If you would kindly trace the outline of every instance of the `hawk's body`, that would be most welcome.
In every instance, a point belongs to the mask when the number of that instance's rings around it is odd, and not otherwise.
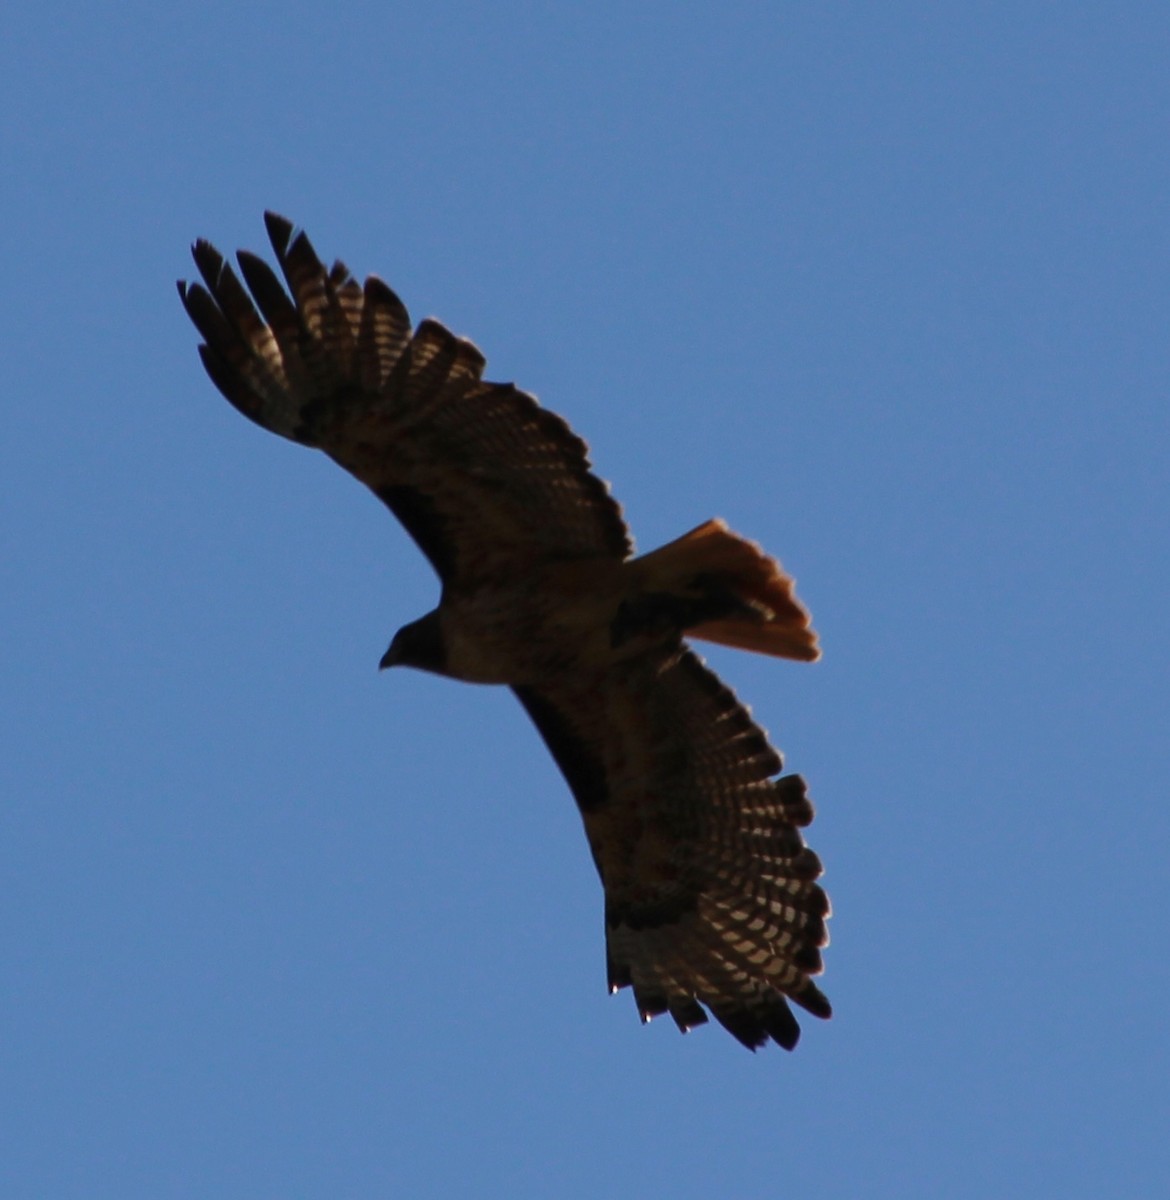
[[[736,1037],[753,1048],[771,1038],[791,1049],[800,1033],[785,998],[824,1018],[830,1007],[810,977],[820,971],[828,903],[817,882],[821,866],[800,835],[813,816],[800,776],[776,778],[781,758],[733,695],[684,644],[683,634],[806,661],[818,657],[816,641],[788,577],[756,547],[712,520],[651,554],[636,559],[619,508],[589,467],[584,445],[562,420],[510,385],[484,382],[479,350],[430,320],[413,330],[400,300],[376,278],[359,286],[341,263],[326,271],[304,236],[270,213],[268,229],[293,299],[259,258],[241,253],[239,262],[256,305],[215,249],[201,241],[193,252],[207,287],[179,285],[186,308],[206,341],[200,352],[214,383],[246,415],[273,432],[322,449],[372,489],[400,519],[438,572],[443,586],[439,608],[400,630],[383,659],[473,682],[509,684],[533,720],[576,798],[605,891],[608,971],[611,989],[630,985],[643,1018],[668,1011],[683,1030],[707,1020],[704,1004]]]

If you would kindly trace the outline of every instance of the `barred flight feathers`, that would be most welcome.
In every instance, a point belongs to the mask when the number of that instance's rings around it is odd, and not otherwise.
[[[216,248],[201,240],[192,252],[204,284],[179,284],[180,297],[205,342],[199,351],[211,380],[234,406],[261,426],[297,442],[322,449],[374,491],[398,515],[445,582],[473,583],[483,572],[519,570],[534,555],[627,557],[633,549],[619,508],[603,482],[590,471],[585,445],[562,419],[510,384],[483,382],[483,354],[432,319],[412,330],[405,306],[385,284],[373,277],[361,288],[341,262],[326,271],[305,235],[270,212],[265,221],[292,299],[263,259],[243,251],[237,258],[247,289]]]
[[[677,648],[631,660],[601,679],[554,681],[538,689],[520,689],[520,697],[575,794],[605,890],[608,973],[611,991],[630,985],[644,1020],[667,1011],[684,1030],[697,1023],[698,1001],[744,1044],[756,1048],[771,1038],[790,1049],[800,1033],[785,997],[819,1017],[830,1016],[829,1003],[810,978],[822,970],[820,950],[827,942],[828,899],[818,884],[821,862],[805,845],[800,830],[814,815],[800,776],[774,777],[782,761],[743,704],[690,650]]]

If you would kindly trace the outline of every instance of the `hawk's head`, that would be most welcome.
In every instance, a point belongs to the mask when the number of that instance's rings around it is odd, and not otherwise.
[[[439,614],[437,610],[399,629],[379,663],[379,668],[384,669],[396,666],[405,666],[441,674],[445,673],[447,655],[442,635]]]

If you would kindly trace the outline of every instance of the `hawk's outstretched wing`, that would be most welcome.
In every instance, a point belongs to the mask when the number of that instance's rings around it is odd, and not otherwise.
[[[268,212],[265,222],[292,299],[263,259],[242,251],[237,260],[252,297],[216,249],[203,240],[192,251],[205,285],[180,283],[180,297],[206,343],[199,350],[209,375],[230,403],[264,428],[327,453],[369,487],[389,506],[426,554],[443,581],[469,587],[478,578],[518,572],[540,557],[627,557],[632,548],[622,516],[606,485],[590,471],[585,444],[561,418],[512,385],[481,380],[485,359],[476,347],[429,319],[412,331],[407,311],[396,295],[374,276],[360,286],[340,261],[327,271],[306,237],[283,218]]]
[[[809,977],[820,972],[829,903],[817,882],[822,865],[799,832],[814,815],[800,776],[773,778],[783,765],[779,755],[730,690],[684,646],[617,664],[597,678],[565,678],[536,689],[515,689],[569,783],[580,808],[606,896],[607,957],[611,990],[630,985],[644,1020],[667,1011],[683,1030],[706,1021],[702,1004],[739,1040],[753,1049],[771,1038],[790,1049],[800,1033],[785,996],[821,1018],[830,1016],[830,1004]]]

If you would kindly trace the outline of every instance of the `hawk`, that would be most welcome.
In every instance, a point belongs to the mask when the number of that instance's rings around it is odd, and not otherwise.
[[[373,491],[397,517],[439,575],[442,596],[435,610],[398,630],[379,665],[414,667],[459,680],[509,686],[535,725],[573,793],[604,890],[609,991],[630,987],[643,1022],[667,1012],[683,1033],[707,1021],[709,1013],[751,1050],[771,1041],[792,1050],[801,1032],[787,1001],[825,1019],[831,1006],[811,978],[821,972],[829,904],[818,881],[822,864],[801,836],[814,814],[801,776],[778,776],[783,762],[749,712],[688,646],[686,636],[798,661],[819,658],[817,640],[789,576],[756,545],[715,519],[638,558],[619,507],[590,467],[586,445],[563,420],[513,385],[484,380],[485,358],[475,346],[429,318],[414,328],[399,297],[376,276],[360,285],[341,262],[325,268],[306,236],[272,212],[265,222],[287,289],[261,257],[239,253],[240,278],[210,242],[196,241],[192,253],[203,283],[179,283],[181,300],[204,341],[198,350],[211,381],[236,408],[263,428],[324,452]]]

